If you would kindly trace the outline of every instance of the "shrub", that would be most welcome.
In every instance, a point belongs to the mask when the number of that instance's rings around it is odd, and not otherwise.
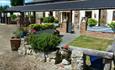
[[[15,37],[21,37],[22,29],[20,28],[18,29],[14,32]]]
[[[32,29],[38,30],[36,31],[40,30],[51,29],[55,29],[55,26],[54,25],[50,23],[45,23],[47,24],[32,24],[28,26]]]
[[[88,20],[88,25],[91,26],[91,27],[96,25],[97,24],[97,20],[90,18]]]
[[[10,16],[12,21],[13,20],[14,20],[18,17],[14,14],[13,14]]]
[[[43,23],[53,23],[55,19],[54,18],[53,16],[48,16],[50,17],[44,17],[43,19]]]
[[[31,45],[34,50],[45,52],[48,52],[54,49],[54,47],[55,49],[57,45],[61,42],[61,38],[55,35],[48,33],[42,33],[38,35],[30,35],[28,40],[30,41],[28,41],[30,45]]]
[[[115,22],[110,22],[112,23],[108,24],[110,28],[115,29]]]
[[[55,23],[59,23],[59,21],[55,19],[54,21]]]

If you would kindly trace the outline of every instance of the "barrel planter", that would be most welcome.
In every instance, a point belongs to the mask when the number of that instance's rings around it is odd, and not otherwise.
[[[18,51],[18,47],[19,48],[21,43],[21,39],[17,37],[12,37],[10,40],[11,46],[11,50],[14,51]]]

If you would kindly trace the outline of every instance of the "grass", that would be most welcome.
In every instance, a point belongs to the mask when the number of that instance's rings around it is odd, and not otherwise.
[[[70,41],[70,45],[79,47],[93,49],[105,51],[107,49],[108,45],[111,45],[112,41],[113,40],[104,39],[96,38],[88,36],[82,36],[84,35],[81,36],[77,38],[71,42]]]

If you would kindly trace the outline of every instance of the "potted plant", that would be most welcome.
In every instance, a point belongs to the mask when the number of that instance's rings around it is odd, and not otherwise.
[[[58,27],[59,26],[59,22],[56,18],[54,21],[54,26]]]
[[[21,32],[20,30],[17,30],[14,32],[15,36],[11,37],[10,41],[11,45],[11,50],[13,51],[17,51],[20,46],[21,42],[20,36]]]

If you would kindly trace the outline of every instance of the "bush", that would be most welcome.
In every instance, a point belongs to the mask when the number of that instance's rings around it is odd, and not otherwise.
[[[88,20],[88,25],[91,26],[91,27],[96,25],[97,24],[97,20],[90,18]]]
[[[17,16],[14,14],[13,14],[9,17],[11,17],[11,20],[16,20]]]
[[[44,17],[43,19],[43,23],[53,23],[55,19],[54,18],[53,16],[48,16],[50,17]]]
[[[38,30],[36,31],[40,30],[51,29],[55,29],[55,26],[53,24],[49,23],[45,24],[32,24],[28,26],[32,29]]]
[[[31,45],[34,50],[45,52],[48,52],[54,49],[54,47],[55,49],[57,45],[61,42],[61,38],[55,35],[47,33],[42,33],[38,35],[30,35],[28,40],[30,41],[28,41],[30,45]]]
[[[59,21],[55,19],[54,21],[55,23],[59,23]]]
[[[113,29],[115,29],[115,22],[111,22],[112,23],[108,24],[110,28],[111,27]]]

